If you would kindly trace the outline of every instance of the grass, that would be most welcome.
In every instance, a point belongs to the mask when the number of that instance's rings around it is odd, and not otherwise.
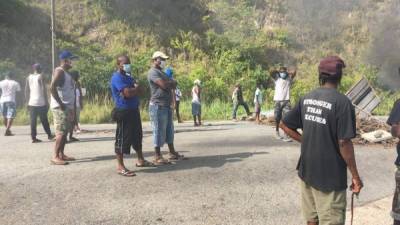
[[[93,124],[108,123],[112,122],[110,118],[111,112],[114,106],[112,102],[106,101],[105,103],[101,104],[97,102],[93,102],[85,104],[80,116],[81,123],[86,124]],[[215,101],[209,104],[202,104],[202,120],[227,120],[231,119],[232,109],[232,103],[230,102]],[[18,109],[17,116],[14,123],[16,125],[29,125],[30,121],[29,117],[29,113],[26,107]],[[191,107],[191,101],[183,101],[180,105],[180,112],[182,120],[190,121],[192,120]],[[141,104],[141,113],[142,121],[149,121],[148,104]],[[237,114],[239,119],[242,115],[246,115],[245,111],[243,107],[239,107]],[[52,114],[50,109],[48,115],[50,123],[52,121]],[[252,112],[252,106],[249,106]]]
[[[80,115],[81,123],[86,124],[90,124],[111,123],[110,115],[114,105],[111,101],[102,99],[101,101],[94,101],[86,104]],[[202,105],[202,120],[230,120],[232,112],[232,102],[225,102],[218,100],[211,103]],[[378,108],[374,112],[375,115],[387,115],[390,111],[393,105],[394,101],[398,97],[396,94],[396,98],[390,98],[387,96],[383,96],[382,101]],[[29,117],[29,113],[26,107],[18,108],[17,116],[14,122],[15,125],[29,125],[30,121]],[[182,101],[180,105],[180,110],[181,118],[186,121],[192,121],[191,106],[191,101]],[[141,113],[142,121],[149,121],[148,103],[141,103]],[[246,115],[245,111],[243,107],[239,107],[237,114],[238,119],[242,116]],[[273,109],[272,102],[264,103],[263,110],[268,110]],[[52,114],[50,109],[48,115],[50,123],[52,121]],[[253,111],[253,106],[249,104],[250,111]],[[102,104],[98,102],[103,102]]]

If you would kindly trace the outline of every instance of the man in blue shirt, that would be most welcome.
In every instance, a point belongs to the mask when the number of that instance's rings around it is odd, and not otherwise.
[[[134,172],[127,169],[124,164],[123,159],[123,154],[130,154],[131,145],[136,152],[138,157],[137,167],[151,166],[151,163],[145,160],[142,153],[142,140],[143,136],[139,105],[139,96],[142,92],[142,89],[130,75],[131,71],[131,64],[128,56],[122,55],[117,58],[117,64],[118,70],[113,73],[111,80],[111,87],[112,95],[115,105],[115,107],[112,113],[113,120],[117,122],[115,145],[115,150],[117,161],[117,172],[121,175],[130,177],[135,176]]]

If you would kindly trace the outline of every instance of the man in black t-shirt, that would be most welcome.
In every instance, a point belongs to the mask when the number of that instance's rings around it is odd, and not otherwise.
[[[356,135],[354,107],[348,98],[337,91],[342,75],[342,70],[345,66],[344,62],[338,57],[332,56],[322,59],[319,66],[319,75],[320,87],[305,95],[283,119],[280,126],[289,136],[301,143],[301,153],[297,168],[301,183],[302,211],[308,225],[324,225],[333,224],[337,225],[345,223],[347,176],[347,167],[353,176],[351,188],[354,193],[359,193],[363,185],[358,173],[351,139]],[[296,130],[302,128],[302,135]]]
[[[393,200],[392,209],[392,213],[391,213],[394,220],[394,225],[400,225],[400,171],[400,143],[398,143],[397,146],[397,157],[395,163],[397,170],[395,176],[396,185],[395,192]],[[395,103],[388,119],[387,122],[391,127],[391,132],[393,137],[395,137],[400,138],[400,99],[395,102]]]
[[[247,116],[250,116],[251,114],[249,108],[247,104],[244,100],[243,98],[243,94],[242,89],[240,84],[236,84],[232,97],[233,103],[233,105],[232,120],[236,121],[236,116],[238,108],[238,107],[242,105],[244,108],[247,114]]]

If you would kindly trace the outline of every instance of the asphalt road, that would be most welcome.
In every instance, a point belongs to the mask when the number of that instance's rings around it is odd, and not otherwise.
[[[299,198],[299,183],[295,169],[299,154],[299,145],[295,143],[285,143],[273,137],[273,128],[247,123],[216,122],[209,126],[194,128],[189,124],[181,124],[176,127],[177,132],[175,138],[176,148],[191,159],[156,168],[135,169],[133,156],[125,160],[128,168],[137,170],[137,177],[129,178],[117,175],[113,151],[113,125],[82,126],[91,132],[78,135],[80,142],[67,144],[66,153],[79,159],[67,166],[52,166],[49,162],[54,144],[50,142],[30,144],[29,127],[15,127],[13,137],[0,137],[0,225],[17,224],[47,225],[70,224],[136,224],[140,225],[177,224],[193,225],[240,224],[282,224],[291,225],[304,224],[300,213]],[[358,167],[365,184],[365,188],[356,204],[360,206],[392,195],[394,183],[394,149],[384,149],[380,146],[356,146]],[[145,124],[144,150],[147,159],[152,160],[153,154],[149,125]],[[41,134],[39,138],[45,139],[45,135]]]

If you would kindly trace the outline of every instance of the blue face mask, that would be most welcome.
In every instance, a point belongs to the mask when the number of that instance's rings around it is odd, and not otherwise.
[[[280,72],[279,74],[282,79],[286,79],[287,77],[287,73],[283,72]]]
[[[132,64],[124,64],[123,66],[123,70],[127,73],[131,73],[131,68],[132,70],[131,65]]]

